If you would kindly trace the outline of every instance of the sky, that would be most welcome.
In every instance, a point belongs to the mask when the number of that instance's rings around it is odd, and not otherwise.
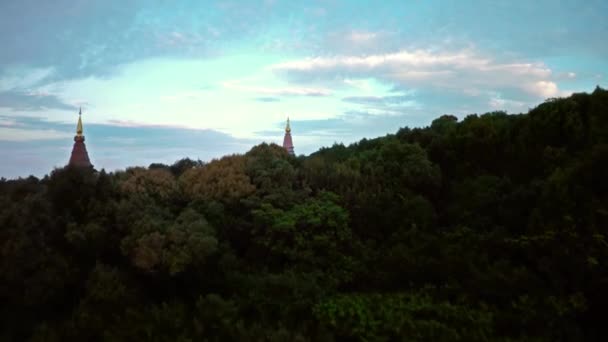
[[[259,142],[282,143],[286,117],[290,118],[296,154],[308,154],[335,143],[348,143],[396,132],[400,127],[423,127],[442,114],[465,115],[501,110],[511,113],[524,113],[548,98],[567,96],[574,92],[589,92],[608,83],[608,1],[602,0],[503,0],[419,0],[375,1],[333,0],[288,1],[68,0],[0,0],[0,177],[13,178],[32,174],[39,177],[68,162],[80,106],[89,155],[96,168],[109,171],[158,162],[170,164],[185,157],[207,161],[227,154],[244,153]]]

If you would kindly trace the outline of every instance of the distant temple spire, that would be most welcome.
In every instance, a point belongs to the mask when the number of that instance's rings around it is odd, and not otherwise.
[[[76,134],[74,138],[74,143],[73,148],[69,162],[68,166],[72,166],[86,168],[92,168],[93,166],[90,162],[87,150],[86,149],[86,145],[84,144],[85,138],[83,134],[83,128],[81,116],[82,112],[81,107],[79,110],[79,116],[76,130]]]
[[[82,136],[83,130],[81,116],[82,112],[80,106],[79,111],[79,116],[77,126],[77,136]]]
[[[291,135],[290,121],[287,117],[287,122],[285,130],[285,134],[283,142],[283,146],[290,155],[295,155],[293,143]]]

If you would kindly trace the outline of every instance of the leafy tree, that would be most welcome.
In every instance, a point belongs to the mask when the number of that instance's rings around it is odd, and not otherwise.
[[[54,170],[47,176],[0,181],[0,341],[228,341],[459,341],[606,341],[604,312],[608,304],[608,238],[605,228],[608,222],[608,91],[598,87],[593,93],[548,100],[525,114],[489,113],[462,118],[444,114],[427,127],[399,129],[396,134],[323,148],[309,156],[292,157],[277,145],[260,144],[243,155],[232,155],[205,163],[185,158],[171,165],[157,164],[112,173],[68,167]]]
[[[179,182],[189,199],[211,200],[224,201],[231,203],[252,194],[256,190],[245,171],[246,159],[242,156],[227,156],[209,163],[200,167],[189,169],[180,177]]]

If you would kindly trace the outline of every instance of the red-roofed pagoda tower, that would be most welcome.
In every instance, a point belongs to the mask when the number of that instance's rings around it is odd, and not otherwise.
[[[295,155],[294,150],[293,142],[292,141],[290,123],[289,118],[287,118],[287,122],[285,130],[285,134],[283,142],[283,146],[290,155]]]
[[[76,135],[74,138],[74,143],[73,148],[69,162],[69,166],[85,168],[92,168],[93,166],[90,162],[89,158],[84,141],[86,140],[83,134],[83,127],[81,117],[81,110],[80,108]]]

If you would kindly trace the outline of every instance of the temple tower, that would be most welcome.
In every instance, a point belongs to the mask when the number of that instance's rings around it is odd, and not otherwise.
[[[284,138],[283,142],[283,146],[290,155],[295,155],[294,150],[293,142],[292,141],[290,123],[289,118],[287,118],[287,123],[286,125]]]
[[[69,162],[69,166],[79,167],[86,168],[92,168],[93,166],[90,162],[86,146],[84,142],[85,138],[83,134],[83,127],[81,117],[81,107],[79,111],[79,116],[77,126],[76,134],[74,138],[74,143],[73,148]]]

